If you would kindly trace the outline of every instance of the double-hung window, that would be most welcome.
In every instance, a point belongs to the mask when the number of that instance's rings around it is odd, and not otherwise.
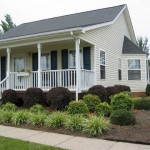
[[[105,73],[106,75],[105,70],[105,52],[101,50],[100,53],[100,79],[105,79]]]
[[[121,65],[121,58],[118,58],[118,80],[122,80],[122,76]]]
[[[128,62],[128,80],[141,80],[141,70],[140,59],[129,59]]]
[[[41,56],[41,69],[44,70],[49,70],[50,68],[50,53],[42,53]]]
[[[18,56],[20,57],[15,57],[14,60],[14,71],[17,72],[24,68],[25,68],[25,58],[22,56]]]

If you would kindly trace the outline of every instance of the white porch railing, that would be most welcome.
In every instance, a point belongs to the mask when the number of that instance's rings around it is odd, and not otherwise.
[[[51,70],[41,71],[41,88],[44,90],[49,90],[50,88],[57,87],[65,87],[69,89],[70,90],[75,90],[76,88],[76,69],[65,69],[61,70]],[[37,71],[33,71],[28,74],[21,74],[17,72],[10,72],[10,79],[9,77],[10,83],[10,88],[16,90],[25,90],[30,87],[38,87],[38,73]],[[94,71],[82,69],[81,72],[81,90],[85,90],[94,85]]]
[[[7,83],[8,77],[5,78],[5,79],[0,82],[0,98],[2,95],[3,91],[7,89]]]

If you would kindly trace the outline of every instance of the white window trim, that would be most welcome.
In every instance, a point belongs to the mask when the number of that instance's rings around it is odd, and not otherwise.
[[[105,79],[102,79],[101,78],[101,70],[99,69],[100,72],[98,73],[100,73],[99,78],[100,76],[100,80],[104,80],[102,81],[106,80],[106,53],[105,50],[101,49],[99,49],[99,67],[101,66],[105,66]],[[100,58],[100,56],[101,58],[100,53],[102,50],[105,54],[105,64],[101,64]]]
[[[130,81],[141,81],[142,80],[142,76],[141,65],[141,59],[139,58],[129,58],[131,59],[127,59],[127,80]],[[140,73],[141,79],[136,80],[132,79],[134,80],[129,80],[129,76],[128,71],[131,70],[136,71],[136,70],[140,71]],[[128,69],[128,61],[131,60],[140,60],[140,69]]]

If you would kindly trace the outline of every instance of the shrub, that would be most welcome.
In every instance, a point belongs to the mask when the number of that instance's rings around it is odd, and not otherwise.
[[[147,84],[146,89],[146,95],[149,96],[150,96],[150,84]]]
[[[55,112],[53,113],[48,117],[46,118],[45,123],[46,128],[47,127],[58,128],[62,126],[63,126],[64,123],[66,118],[66,114],[58,111],[59,112]]]
[[[33,113],[41,113],[45,112],[45,110],[43,106],[39,104],[37,104],[33,105],[30,109],[30,112]]]
[[[88,133],[93,136],[96,136],[97,134],[101,134],[109,129],[109,122],[105,119],[103,117],[99,117],[93,116],[91,118],[87,119],[85,119],[83,131]]]
[[[85,95],[83,98],[83,100],[87,105],[90,111],[94,112],[95,111],[95,107],[101,102],[98,96],[97,95],[87,94],[89,95]]]
[[[111,96],[119,93],[118,89],[114,86],[108,86],[110,87],[106,87],[107,98],[107,102],[110,103],[111,97]]]
[[[2,110],[7,111],[14,111],[12,112],[17,111],[17,106],[16,105],[9,102],[7,103],[2,105],[1,108]]]
[[[110,120],[112,124],[121,125],[126,125],[135,124],[136,122],[135,116],[134,116],[132,112],[122,109],[114,111],[111,113]]]
[[[12,103],[16,105],[19,103],[18,98],[17,100],[17,95],[16,91],[15,91],[11,89],[7,89],[9,90],[5,90],[2,94],[2,99],[1,99],[3,104],[7,103],[8,102]]]
[[[111,112],[111,108],[109,104],[105,102],[98,104],[95,109],[96,114],[99,115],[105,116],[108,117],[109,116]]]
[[[0,122],[3,123],[9,123],[10,122],[13,115],[13,112],[11,111],[7,111],[1,110],[0,113]]]
[[[15,112],[12,118],[12,123],[16,125],[19,125],[27,122],[28,116],[28,112],[26,111],[17,111],[19,112]]]
[[[24,102],[24,106],[27,107],[31,107],[36,104],[46,105],[45,104],[46,102],[45,101],[43,91],[39,88],[29,88],[25,91],[24,100],[23,98]]]
[[[126,91],[131,92],[131,90],[129,86],[123,85],[115,85],[115,86],[119,92],[119,93],[122,92]]]
[[[74,114],[72,115],[76,114],[79,114],[86,115],[88,112],[89,111],[87,106],[84,101],[80,100],[78,101],[73,101],[69,103],[68,109],[67,109],[69,114]]]
[[[89,88],[88,93],[91,94],[97,95],[102,102],[106,101],[106,90],[104,86],[100,85],[94,85],[96,86],[91,86],[93,87]]]
[[[29,114],[28,123],[34,126],[36,125],[40,125],[40,126],[44,125],[46,116],[46,114],[38,114],[40,113],[36,114],[32,113],[30,115]]]
[[[131,97],[126,93],[118,93],[120,94],[115,94],[115,95],[111,97],[111,104],[112,110],[123,109],[127,110],[131,110],[133,107],[133,102]]]
[[[65,122],[65,128],[72,131],[81,131],[83,128],[83,124],[84,118],[80,115],[72,115],[68,117],[67,118]]]
[[[134,100],[134,107],[135,109],[144,110],[150,110],[150,98],[145,98],[141,99],[138,99]]]
[[[58,110],[62,110],[66,108],[71,100],[71,93],[67,88],[61,87],[55,87],[57,88],[53,88],[49,90],[48,95],[48,101],[47,101],[50,106],[51,104],[51,107]]]

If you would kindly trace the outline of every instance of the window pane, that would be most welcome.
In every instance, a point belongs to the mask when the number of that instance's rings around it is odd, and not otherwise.
[[[141,80],[141,70],[128,70],[128,80]]]
[[[128,69],[140,69],[140,60],[138,59],[133,60],[135,59],[131,60],[128,60]]]
[[[42,70],[50,69],[50,54],[49,53],[45,53],[41,55],[41,66]]]
[[[105,52],[104,51],[100,51],[100,63],[101,65],[105,65]]]
[[[24,57],[17,57],[15,58],[14,59],[14,70],[15,72],[19,71],[24,68],[25,68],[25,64]]]
[[[121,70],[119,68],[118,71],[118,80],[122,80]]]
[[[101,65],[100,66],[100,76],[101,74],[100,78],[102,79],[105,79],[105,66]]]

